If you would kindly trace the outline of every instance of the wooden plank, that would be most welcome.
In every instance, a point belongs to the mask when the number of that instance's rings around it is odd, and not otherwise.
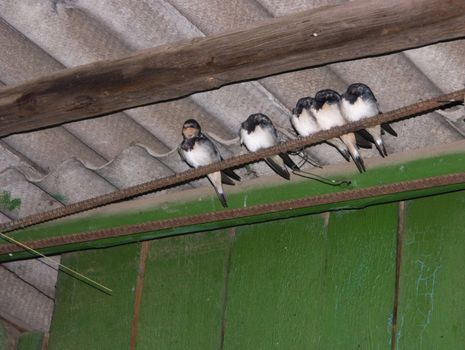
[[[137,339],[137,349],[168,349],[172,350],[181,349],[219,349],[221,341],[223,309],[225,294],[225,278],[229,256],[229,252],[232,238],[227,231],[206,232],[200,235],[176,237],[152,242],[150,254],[147,261],[145,272],[144,286],[140,310]]]
[[[212,89],[231,83],[296,69],[391,52],[465,36],[465,6],[459,1],[425,0],[408,1],[400,0],[387,1],[381,0],[362,1],[358,0],[331,7],[325,7],[271,20],[257,27],[214,36],[169,44],[114,61],[105,61],[67,70],[11,88],[0,90],[0,137],[10,134],[100,115],[141,105],[188,95],[194,92]]]
[[[139,264],[136,285],[134,292],[134,301],[133,316],[131,326],[131,331],[130,350],[136,350],[136,344],[138,328],[140,311],[142,295],[144,286],[145,273],[145,269],[149,252],[150,250],[151,242],[147,241],[141,244]]]
[[[322,216],[305,216],[303,217],[237,228],[236,240],[233,249],[225,322],[224,349],[310,349],[315,347],[317,336],[322,330],[316,316],[321,311],[316,300],[324,275],[325,244],[327,240],[326,226]]]
[[[44,339],[44,335],[43,333],[35,332],[22,333],[18,340],[17,349],[15,350],[42,350],[43,341]]]
[[[21,241],[68,235],[88,230],[95,230],[170,218],[199,214],[215,210],[223,210],[213,191],[208,192],[203,188],[192,191],[187,191],[174,197],[170,195],[152,201],[133,201],[111,206],[72,217],[66,218],[14,232],[14,237]],[[369,171],[363,174],[355,173],[353,167],[341,167],[316,173],[338,179],[349,178],[352,182],[351,188],[360,189],[374,185],[385,184],[464,171],[465,155],[465,142],[459,142],[452,150],[448,148],[447,152],[429,149],[427,158],[412,159],[402,154],[391,155],[388,160],[379,161],[378,165],[371,165]],[[354,201],[344,202],[321,206],[313,206],[307,208],[225,221],[219,221],[202,225],[193,225],[172,229],[147,232],[82,243],[55,246],[41,250],[48,255],[68,251],[110,246],[144,240],[234,226],[331,210],[362,208],[368,205],[390,202],[461,189],[465,189],[465,183],[457,186],[447,187],[436,187],[425,191],[405,192],[394,195],[375,197]],[[273,202],[341,191],[347,189],[334,187],[310,180],[304,180],[295,178],[289,182],[264,180],[242,184],[233,188],[228,188],[228,201],[231,208],[247,207]],[[11,254],[0,255],[0,261],[9,261],[31,256],[26,251]]]
[[[328,228],[321,216],[309,216],[238,228],[232,257],[226,316],[225,349],[332,349],[387,348],[390,340],[390,320],[394,291],[395,267],[396,205],[391,204],[350,212],[332,213]]]
[[[397,203],[369,207],[363,210],[331,213],[329,228],[329,252],[327,260],[325,296],[321,301],[323,308],[322,326],[324,331],[322,335],[321,342],[323,349],[386,349],[390,347],[391,339],[391,324],[393,308],[395,284],[397,222]]]
[[[134,298],[134,291],[139,261],[139,244],[133,244],[109,249],[95,250],[69,254],[63,257],[62,263],[113,289],[113,295],[110,296],[72,277],[60,272],[58,281],[56,305],[53,317],[48,350],[99,349],[129,349]]]
[[[8,335],[8,333],[2,322],[0,320],[0,349],[8,349],[9,345],[10,338]]]
[[[19,337],[22,331],[17,325],[11,323],[0,317],[0,349],[5,350],[22,350],[16,347],[19,345],[17,343]]]
[[[448,194],[409,201],[406,206],[406,223],[401,272],[397,340],[397,349],[463,349],[465,342],[465,309],[464,305],[465,291],[463,287],[465,266],[465,196],[463,192]]]

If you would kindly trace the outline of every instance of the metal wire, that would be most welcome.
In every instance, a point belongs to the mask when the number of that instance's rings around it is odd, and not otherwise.
[[[429,112],[444,106],[464,101],[465,89],[457,91],[413,104],[408,106],[359,121],[346,124],[342,126],[319,132],[307,137],[295,139],[254,153],[250,153],[237,156],[199,168],[189,170],[184,172],[117,191],[41,213],[35,214],[6,223],[0,226],[0,232],[7,232],[88,210],[150,192],[173,186],[193,180],[216,171],[245,165],[275,154],[296,150],[312,144],[316,144],[341,135],[361,129],[410,117]]]
[[[411,180],[397,183],[374,186],[366,188],[349,190],[335,193],[330,193],[314,196],[265,204],[244,208],[239,208],[210,212],[196,215],[186,216],[118,227],[51,237],[23,242],[26,246],[36,249],[68,244],[85,242],[165,229],[177,228],[185,226],[202,224],[273,213],[294,209],[348,201],[411,191],[415,191],[435,187],[465,183],[465,172],[451,174],[421,179]],[[6,254],[21,251],[22,247],[12,244],[0,245],[0,254]]]

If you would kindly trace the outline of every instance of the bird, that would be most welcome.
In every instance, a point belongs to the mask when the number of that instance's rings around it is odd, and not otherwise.
[[[188,119],[183,123],[182,132],[183,140],[179,147],[179,153],[182,159],[191,167],[196,168],[207,165],[211,163],[223,160],[217,148],[211,140],[202,133],[200,125],[195,119]],[[206,175],[213,186],[223,207],[228,207],[226,198],[222,184],[234,185],[235,183],[232,179],[240,181],[240,177],[231,169],[222,170]]]
[[[279,143],[277,132],[270,118],[264,114],[260,113],[252,114],[242,123],[239,131],[240,143],[246,147],[249,152],[255,152],[261,149],[271,147]],[[285,152],[280,154],[264,158],[265,160],[272,170],[282,177],[288,180],[290,179],[290,174],[286,167],[286,165],[293,170],[299,170],[299,168]]]
[[[322,131],[316,120],[314,116],[310,113],[310,109],[313,101],[313,97],[301,97],[297,102],[295,107],[292,111],[292,115],[290,120],[291,124],[295,130],[299,135],[304,137],[309,136],[317,132]],[[350,161],[350,154],[348,150],[346,145],[338,138],[334,138],[325,142],[335,147],[347,161]]]
[[[341,113],[339,103],[340,105],[341,96],[336,91],[329,89],[321,90],[316,93],[311,105],[310,112],[315,118],[318,124],[322,130],[327,130],[333,127],[341,126],[346,123]],[[360,172],[366,171],[366,168],[358,150],[354,133],[347,133],[339,137],[345,145],[350,155]]]
[[[378,103],[371,89],[366,85],[362,83],[355,83],[350,85],[342,96],[340,104],[341,113],[346,120],[350,122],[356,121],[374,116],[380,113]],[[387,122],[386,124],[378,125],[364,129],[359,130],[359,134],[369,141],[374,143],[382,157],[388,156],[382,136],[384,130],[394,136],[398,135]]]

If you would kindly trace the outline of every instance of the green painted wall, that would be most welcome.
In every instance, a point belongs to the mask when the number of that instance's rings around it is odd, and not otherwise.
[[[42,350],[43,341],[44,339],[44,335],[43,333],[35,332],[22,333],[18,340],[17,349],[18,350]]]
[[[3,326],[1,322],[0,323],[0,350],[7,350],[8,346],[8,341],[9,339],[7,331]]]
[[[392,310],[392,294],[394,290],[395,267],[392,263],[395,259],[396,215],[396,205],[390,204],[357,211],[349,211],[332,214],[327,226],[321,216],[313,216],[240,228],[233,253],[226,318],[227,322],[225,349],[329,349],[386,348],[390,340],[389,320]]]
[[[112,297],[72,277],[60,272],[59,282],[57,288],[56,304],[54,312],[48,350],[93,349],[100,350],[129,349],[131,329],[132,313],[134,303],[133,299],[139,260],[139,244],[133,244],[114,248],[110,250],[94,250],[85,252],[69,254],[62,259],[62,263],[109,287],[114,291]]]
[[[398,230],[398,203],[389,203],[356,210],[340,210],[326,215],[312,214],[197,234],[165,238],[151,241],[146,264],[140,267],[140,244],[71,253],[62,261],[115,290],[114,295],[110,297],[60,272],[57,303],[53,318],[49,349],[130,349],[131,333],[135,338],[138,349],[392,349],[391,339],[396,273],[396,246]],[[404,235],[401,258],[396,345],[399,349],[461,349],[465,343],[465,291],[463,287],[465,264],[465,190],[413,200],[406,202]],[[137,276],[142,267],[144,271],[142,294],[136,334],[132,325]]]
[[[401,296],[399,307],[399,328],[397,333],[398,349],[414,350],[419,349],[465,349],[465,191],[445,195],[425,198],[409,202],[406,209],[406,222],[400,286]]]
[[[220,231],[174,238],[152,242],[146,267],[137,338],[137,349],[154,349],[154,344],[157,349],[218,349],[220,344],[223,313],[225,302],[225,279],[227,275],[227,266],[233,237],[226,231]]]

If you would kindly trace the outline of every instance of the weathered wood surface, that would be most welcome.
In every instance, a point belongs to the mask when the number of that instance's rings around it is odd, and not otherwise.
[[[394,301],[397,222],[397,204],[385,204],[371,207],[356,211],[340,211],[331,213],[329,224],[327,256],[324,268],[327,272],[322,284],[324,288],[321,294],[321,310],[322,334],[320,342],[322,349],[388,349],[391,339],[391,321]],[[334,336],[334,330],[337,330],[337,337]]]
[[[41,350],[43,349],[44,335],[43,333],[35,332],[22,333],[18,340],[18,342],[16,350]]]
[[[91,349],[129,349],[131,332],[131,322],[133,314],[134,292],[139,264],[139,244],[132,244],[105,250],[105,249],[82,252],[67,255],[63,257],[62,263],[105,285],[114,291],[111,296],[72,277],[60,272],[57,288],[60,292],[57,296],[55,308],[53,316],[48,350]]]
[[[260,26],[215,36],[174,43],[143,51],[123,59],[100,62],[66,70],[34,81],[0,91],[0,137],[15,133],[100,115],[141,105],[188,95],[194,92],[213,89],[226,84],[296,69],[391,52],[465,36],[465,7],[462,1],[422,0],[411,1],[397,0],[390,1],[380,0],[364,1],[358,0],[331,7],[325,7],[271,20]]]
[[[164,240],[153,242],[146,265],[144,287],[141,304],[137,338],[137,349],[202,349],[209,350],[220,349],[222,333],[222,324],[223,310],[225,301],[227,266],[229,262],[229,253],[232,241],[231,235],[226,231],[209,232],[196,236],[175,237]]]
[[[395,271],[396,204],[388,204],[357,211],[331,213],[328,226],[322,216],[315,215],[237,228],[237,235],[232,256],[227,305],[224,349],[357,349],[388,348],[390,340],[389,319],[392,311]]]
[[[465,278],[465,194],[464,191],[419,199],[407,202],[406,210],[405,233],[401,268],[400,293],[397,327],[397,349],[463,349],[465,342],[465,308],[464,304],[465,296],[463,285]]]
[[[400,272],[400,290],[397,331],[392,346],[391,339],[396,267],[397,203],[377,205],[360,210],[346,210],[323,215],[308,215],[270,222],[152,241],[146,264],[135,349],[360,349],[460,349],[464,341],[463,277],[464,265],[464,198],[462,191],[410,201],[406,206],[405,232]],[[139,268],[139,244],[108,249],[78,252],[67,256],[65,263],[113,288],[116,294],[110,297],[64,274],[60,274],[57,308],[52,323],[50,349],[71,349],[94,348],[102,349],[129,348],[136,278]]]
[[[224,349],[310,349],[314,343],[312,333],[321,327],[313,316],[320,312],[317,303],[312,303],[320,288],[320,282],[324,274],[320,269],[325,254],[322,248],[327,234],[324,219],[317,215],[287,220],[240,227],[236,229],[236,238],[231,259],[231,269],[229,279],[229,287],[225,320],[225,330]]]

